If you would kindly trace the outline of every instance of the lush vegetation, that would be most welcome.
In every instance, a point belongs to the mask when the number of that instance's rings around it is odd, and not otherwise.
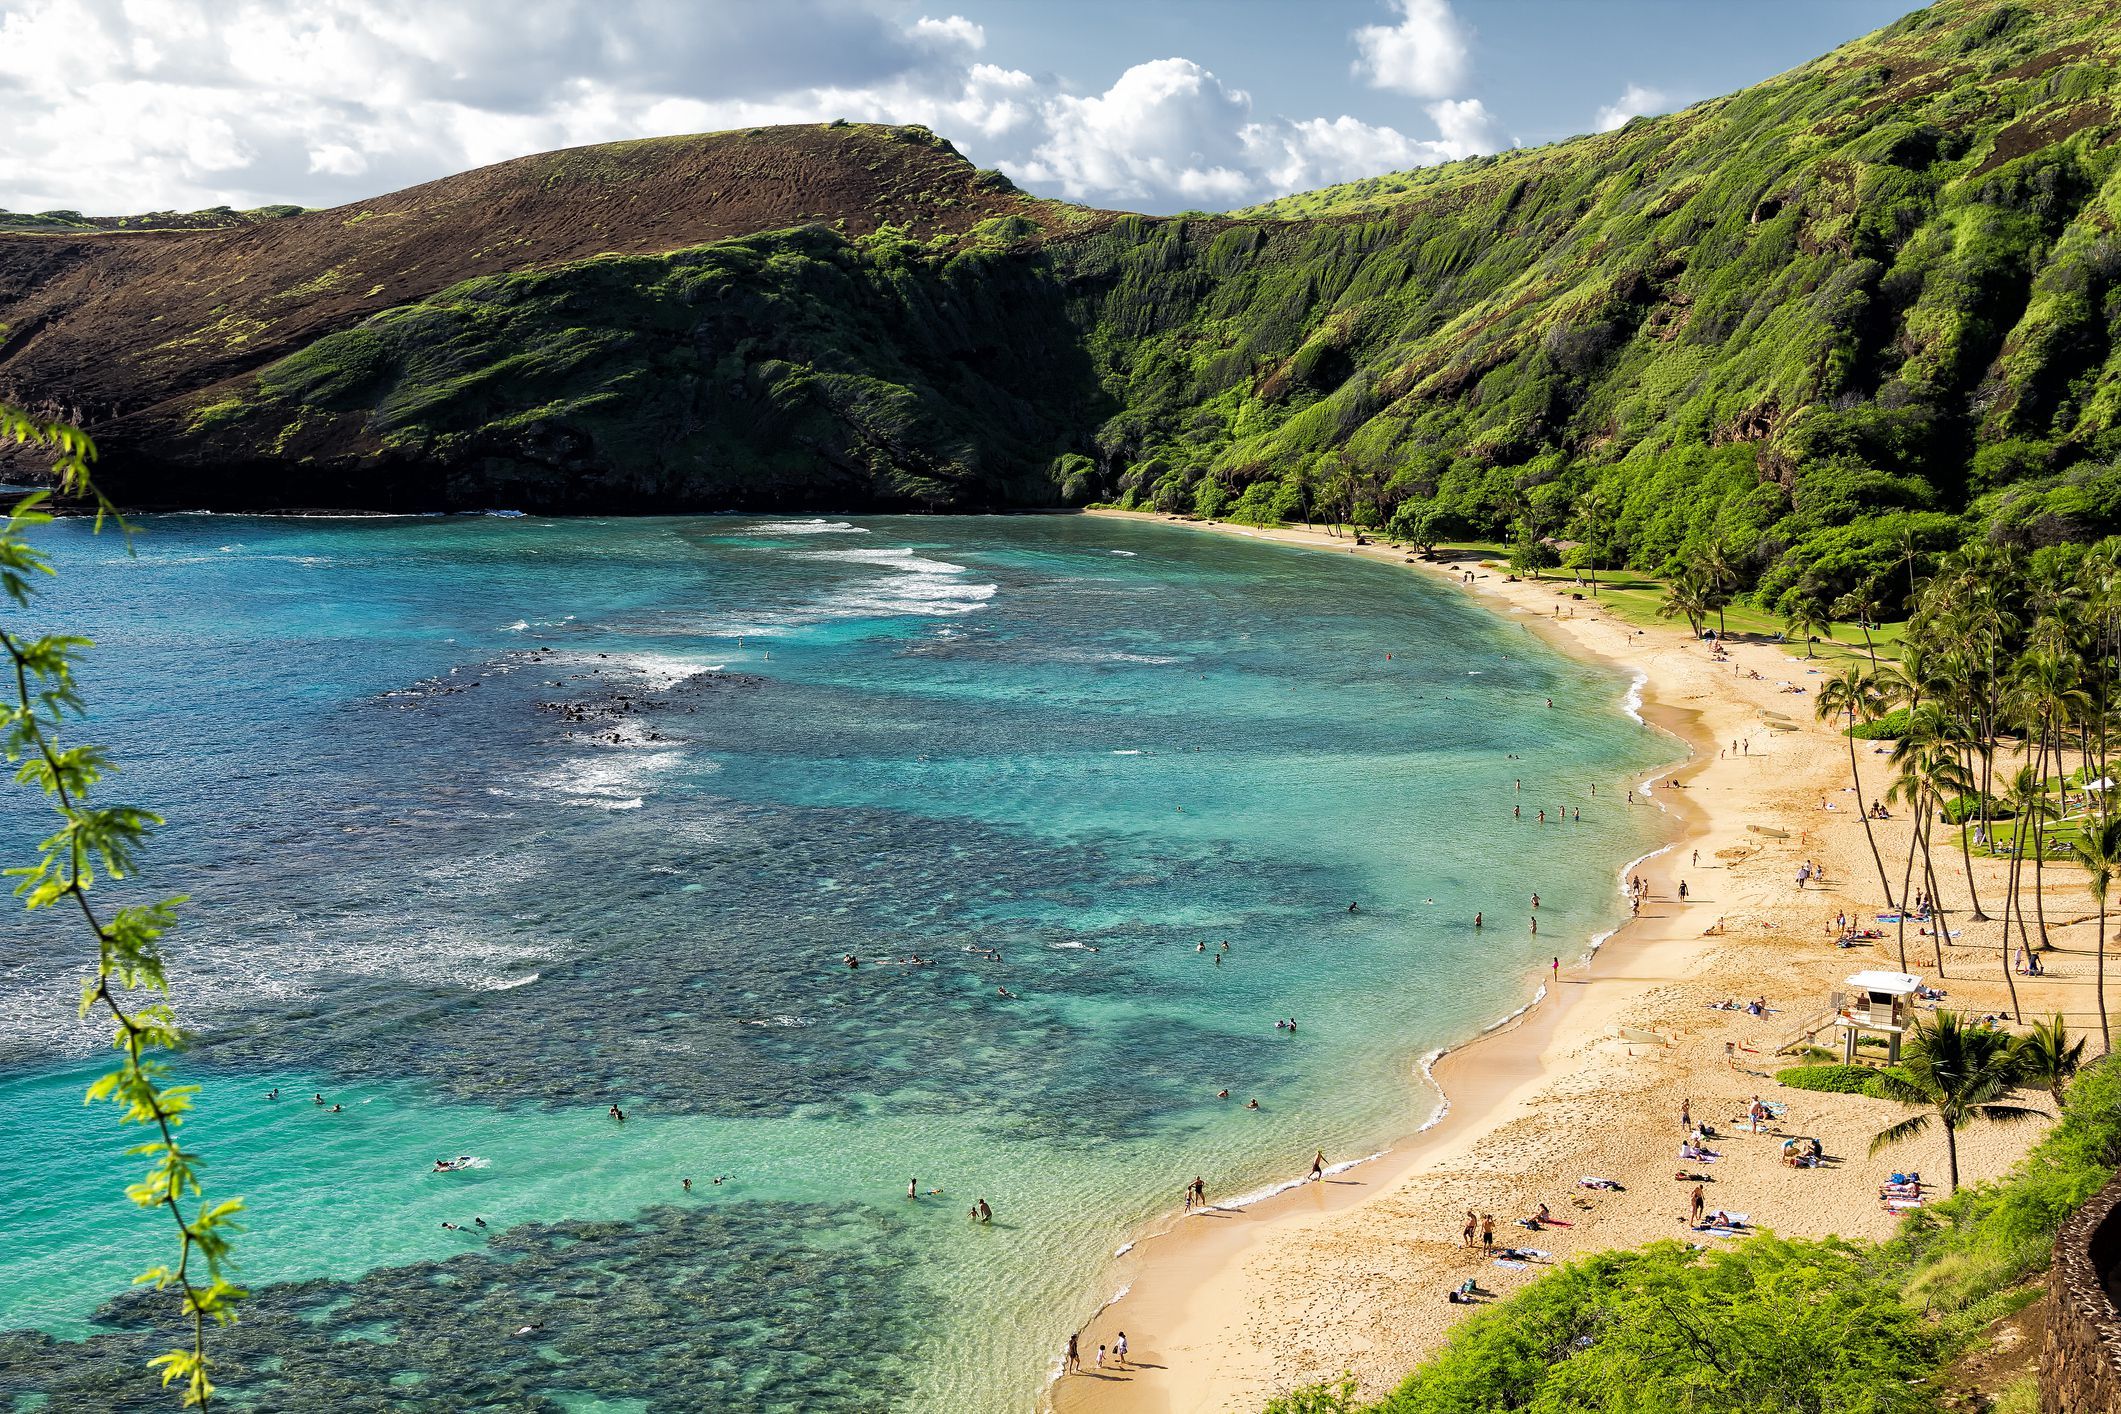
[[[125,880],[160,818],[139,806],[95,804],[90,797],[113,765],[104,747],[63,741],[66,724],[85,710],[72,673],[89,640],[60,632],[31,633],[19,623],[0,622],[0,669],[8,680],[0,695],[0,749],[18,784],[38,790],[53,811],[53,829],[28,860],[4,870],[28,910],[52,908],[76,915],[95,945],[95,961],[78,994],[80,1015],[106,1018],[118,1062],[90,1085],[85,1099],[115,1105],[121,1123],[142,1126],[147,1136],[127,1152],[145,1160],[145,1172],[125,1193],[136,1206],[166,1213],[176,1230],[176,1258],[143,1272],[135,1281],[175,1291],[190,1339],[150,1361],[188,1406],[206,1407],[214,1391],[205,1333],[208,1322],[230,1323],[244,1294],[223,1273],[242,1199],[207,1200],[201,1185],[202,1158],[179,1139],[197,1087],[172,1082],[168,1058],[186,1039],[170,1004],[161,939],[175,924],[181,897],[106,908],[96,886]],[[98,506],[98,528],[107,510],[89,477],[95,444],[77,430],[0,402],[0,436],[50,458],[59,487]],[[18,498],[0,524],[0,601],[26,612],[53,566],[31,537],[52,519],[42,492]]]
[[[1738,1245],[1698,1251],[1674,1242],[1573,1261],[1463,1324],[1440,1354],[1376,1404],[1358,1401],[1351,1385],[1307,1390],[1269,1404],[1269,1414],[1462,1414],[1514,1410],[1554,1414],[1659,1414],[1674,1410],[1879,1414],[1940,1408],[1935,1372],[1986,1326],[2039,1294],[2026,1280],[2044,1266],[2058,1225],[2121,1168],[2121,1064],[2106,1061],[2075,1079],[2058,1123],[2007,1179],[1974,1186],[1907,1216],[1896,1238],[1882,1245],[1755,1236]]]
[[[921,241],[812,226],[674,254],[578,261],[454,287],[329,335],[287,364],[198,398],[184,433],[156,455],[209,467],[270,466],[282,486],[318,480],[314,496],[568,506],[808,503],[958,507],[1095,500],[1250,521],[1332,520],[1423,542],[1474,536],[1508,542],[1516,554],[1672,572],[1713,550],[1731,572],[1719,591],[1812,624],[1897,618],[1919,569],[1969,540],[2030,548],[2121,531],[2121,377],[2110,335],[2121,287],[2115,86],[2121,41],[2114,3],[1942,1],[1758,87],[1612,132],[1311,194],[1233,216],[1115,217],[1047,203]],[[245,472],[256,502],[274,477]]]
[[[1775,1077],[1778,1084],[1792,1088],[1816,1092],[1868,1094],[1876,1095],[1874,1084],[1878,1071],[1870,1067],[1859,1065],[1824,1063],[1791,1067],[1776,1072]]]
[[[1121,223],[1086,240],[1070,259],[1095,276],[1093,340],[1124,411],[1099,431],[1097,453],[1134,503],[1250,519],[1327,517],[1380,527],[1419,541],[1467,533],[1595,545],[1605,562],[1661,568],[1721,546],[1745,589],[1779,610],[1792,598],[1829,605],[1872,582],[1884,606],[1900,606],[1907,550],[1931,556],[1976,535],[2026,545],[2107,533],[2120,484],[2108,303],[2121,253],[2112,238],[2115,154],[2104,103],[2121,37],[2105,8],[1968,2],[1934,5],[1865,40],[1756,88],[1609,134],[1305,197],[1250,213],[1281,221]]]

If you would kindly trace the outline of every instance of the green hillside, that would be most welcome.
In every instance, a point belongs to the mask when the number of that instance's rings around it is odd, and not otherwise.
[[[747,198],[758,230],[694,247],[546,260],[524,248],[499,271],[382,307],[325,311],[338,325],[242,368],[242,348],[151,362],[157,400],[108,419],[106,482],[140,504],[508,504],[553,509],[807,505],[956,508],[1111,500],[1248,519],[1336,516],[1418,537],[1554,535],[1651,568],[1717,538],[1770,604],[1791,593],[1833,596],[1894,564],[1976,534],[2033,545],[2121,530],[2121,377],[2117,364],[2121,0],[1946,0],[1753,89],[1605,134],[1317,191],[1223,218],[1115,216],[1022,197],[915,129],[753,129],[744,152],[805,152],[782,185]],[[856,221],[813,193],[918,155],[919,176],[863,187]],[[0,343],[0,392],[39,393],[35,340],[18,357]],[[320,212],[252,229],[264,241],[341,214]],[[0,239],[0,321],[9,320],[8,242]],[[76,341],[67,369],[97,369],[94,341]],[[893,214],[918,186],[918,221]]]

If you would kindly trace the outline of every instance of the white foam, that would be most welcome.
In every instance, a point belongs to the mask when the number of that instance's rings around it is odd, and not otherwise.
[[[1640,710],[1644,702],[1643,691],[1648,682],[1648,674],[1638,669],[1634,674],[1633,679],[1623,699],[1622,711],[1639,725],[1648,725]]]
[[[736,533],[745,535],[780,536],[832,534],[848,534],[865,535],[870,533],[867,529],[842,521],[828,521],[821,518],[803,521],[772,521],[740,527]]]
[[[905,549],[860,549],[792,552],[795,558],[818,561],[826,561],[881,566],[923,575],[964,574],[967,567],[945,561],[929,559],[909,547]]]

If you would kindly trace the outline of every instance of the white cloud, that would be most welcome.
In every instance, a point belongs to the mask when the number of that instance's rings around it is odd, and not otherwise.
[[[916,21],[913,27],[913,35],[921,41],[944,47],[959,46],[975,52],[985,47],[985,35],[983,27],[964,17],[954,14],[942,19],[923,16]]]
[[[1676,97],[1663,91],[1631,83],[1614,103],[1601,107],[1596,118],[1596,130],[1602,132],[1616,130],[1635,117],[1669,112],[1678,105]]]
[[[1352,36],[1359,54],[1351,70],[1372,86],[1416,96],[1441,97],[1460,90],[1467,68],[1469,42],[1446,0],[1396,0],[1401,19],[1397,25],[1372,25],[1356,30]]]
[[[1441,134],[1440,148],[1446,151],[1450,160],[1481,153],[1493,152],[1506,145],[1492,116],[1478,98],[1457,100],[1442,100],[1429,104],[1425,110]]]
[[[1105,90],[1086,94],[986,57],[986,32],[962,15],[895,17],[876,0],[477,0],[445,5],[409,0],[0,0],[0,84],[9,117],[0,126],[0,206],[21,211],[63,207],[106,213],[289,201],[336,205],[523,153],[637,136],[839,118],[929,125],[982,165],[999,166],[1033,190],[1089,202],[1161,210],[1234,205],[1311,186],[1493,150],[1500,140],[1478,99],[1447,97],[1464,67],[1464,39],[1443,0],[1403,0],[1400,25],[1356,36],[1378,83],[1437,96],[1425,109],[1436,135],[1414,135],[1345,115],[1292,118],[1255,113],[1252,96],[1191,60],[1173,56],[1127,67]]]

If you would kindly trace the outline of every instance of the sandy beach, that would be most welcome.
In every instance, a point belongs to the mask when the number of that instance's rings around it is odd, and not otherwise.
[[[1868,921],[1883,899],[1849,778],[1848,740],[1812,717],[1824,668],[1776,644],[1733,642],[1721,663],[1681,625],[1640,629],[1610,616],[1570,580],[1518,581],[1469,559],[1414,564],[1409,551],[1306,531],[1211,524],[1194,528],[1371,556],[1462,589],[1567,651],[1640,674],[1645,722],[1676,735],[1691,753],[1634,805],[1671,812],[1673,844],[1635,869],[1650,885],[1641,911],[1587,961],[1588,938],[1556,937],[1560,982],[1522,1018],[1446,1055],[1435,1067],[1450,1113],[1377,1159],[1247,1206],[1172,1218],[1115,1263],[1120,1297],[1082,1328],[1083,1371],[1049,1387],[1056,1411],[1256,1411],[1276,1393],[1352,1373],[1367,1397],[1385,1393],[1475,1307],[1447,1304],[1445,1292],[1471,1276],[1485,1294],[1508,1295],[1550,1262],[1664,1238],[1688,1237],[1689,1171],[1709,1175],[1707,1202],[1787,1236],[1888,1236],[1897,1220],[1877,1200],[1880,1178],[1895,1168],[1944,1179],[1943,1139],[1933,1134],[1869,1159],[1869,1137],[1905,1113],[1886,1101],[1778,1088],[1776,1048],[1825,1011],[1828,994],[1856,970],[1899,966],[1895,937],[1844,951],[1827,934],[1837,912]],[[2074,1027],[2095,1030],[2091,904],[2075,869],[2048,872],[2049,976],[2016,981],[2027,1013],[2067,1012]],[[1974,1014],[2011,1009],[2000,961],[2000,924],[1959,920],[1939,970],[1933,940],[1908,929],[1908,968],[1948,992],[1944,1005]],[[2040,1125],[2010,1131],[1978,1127],[1961,1135],[1962,1176],[1968,1181],[2003,1173],[2039,1135]],[[1494,1215],[1497,1241],[1550,1255],[1508,1267],[1460,1241],[1467,1210]],[[1714,1164],[1680,1160],[1682,1105],[1724,1133]],[[1897,890],[1911,823],[1900,813],[1874,827]],[[1786,1136],[1819,1137],[1831,1162],[1815,1170],[1785,1167],[1780,1146]],[[1735,1129],[1753,1095],[1788,1108],[1764,1135]],[[1885,756],[1857,743],[1866,802],[1883,792]],[[2001,898],[2004,863],[1975,860],[1975,883],[1991,908]],[[1092,1353],[1126,1331],[1130,1366],[1093,1370]],[[1947,905],[1963,906],[1966,883],[1958,860],[1938,862]],[[1516,1223],[1544,1202],[1561,1224],[1531,1232]],[[1498,1014],[1533,996],[1546,977],[1529,977]],[[1766,1016],[1713,1008],[1764,996]],[[1824,868],[1824,882],[1797,883],[1805,860]],[[1582,1189],[1583,1176],[1614,1179],[1620,1191]]]

